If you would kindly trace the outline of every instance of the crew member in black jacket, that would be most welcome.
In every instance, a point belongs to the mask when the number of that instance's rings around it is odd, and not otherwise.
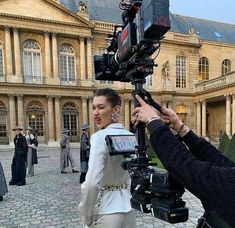
[[[133,113],[135,117],[134,121],[138,124],[139,121],[146,123],[150,134],[151,145],[164,166],[176,180],[180,182],[183,186],[201,200],[205,209],[205,214],[199,221],[200,225],[197,227],[205,227],[220,228],[235,227],[235,164],[227,158],[222,155],[216,148],[204,139],[199,137],[195,134],[183,123],[181,121],[174,111],[163,107],[162,110],[163,114],[158,114],[152,107],[147,104],[137,95],[136,97],[141,106],[135,109]],[[174,129],[178,134],[184,143],[187,145],[188,149],[182,144],[172,132],[170,128]]]
[[[13,130],[15,133],[14,141],[15,149],[14,155],[11,167],[12,173],[12,178],[10,182],[9,181],[9,185],[14,185],[21,186],[26,184],[26,179],[25,181],[26,173],[26,167],[27,155],[28,147],[26,139],[21,133],[21,132],[23,129],[19,127],[15,127]]]

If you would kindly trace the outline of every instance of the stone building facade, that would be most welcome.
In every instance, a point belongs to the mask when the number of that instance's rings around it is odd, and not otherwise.
[[[91,127],[91,132],[96,131],[92,114],[92,96],[97,89],[103,87],[110,87],[118,90],[123,99],[123,103],[121,111],[121,120],[127,128],[129,127],[133,102],[131,94],[133,86],[127,83],[104,81],[95,81],[93,56],[104,52],[108,44],[106,39],[107,33],[112,33],[117,16],[120,17],[120,12],[113,9],[119,1],[114,1],[114,5],[94,0],[86,2],[73,0],[69,1],[39,0],[9,0],[0,2],[0,144],[8,144],[12,141],[13,135],[12,128],[16,125],[24,127],[29,125],[37,130],[38,137],[41,143],[52,145],[58,144],[62,128],[69,128],[72,132],[72,141],[78,142],[80,137],[80,126],[84,123],[88,123]],[[148,77],[145,87],[150,91],[156,101],[168,107],[172,107],[190,127],[201,135],[216,140],[224,130],[231,136],[235,131],[235,40],[224,39],[219,37],[224,32],[220,29],[222,24],[218,22],[212,22],[171,15],[172,27],[162,42],[160,54],[155,60],[159,67],[155,69],[154,74]],[[198,30],[196,21],[219,30],[214,31],[215,39],[202,36],[206,29]],[[235,26],[223,24],[231,33],[235,31]],[[178,25],[182,22],[186,31],[182,31]],[[102,9],[106,8],[110,17],[103,13]]]

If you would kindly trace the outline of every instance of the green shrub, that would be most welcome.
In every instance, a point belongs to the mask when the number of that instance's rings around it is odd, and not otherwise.
[[[222,153],[224,153],[225,149],[228,144],[230,140],[226,132],[225,131],[221,138],[218,148],[218,150]]]
[[[225,148],[224,153],[224,155],[234,162],[235,162],[235,134],[234,134]]]
[[[155,165],[159,168],[164,168],[161,162],[158,158],[151,145],[150,140],[148,136],[146,136],[146,143],[148,147],[147,150],[148,155],[150,156],[152,160],[151,159],[151,163],[155,163],[158,165]]]

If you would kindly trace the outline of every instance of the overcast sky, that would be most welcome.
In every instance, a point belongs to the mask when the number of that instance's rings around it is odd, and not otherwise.
[[[170,10],[172,13],[181,15],[188,16],[205,19],[233,24],[235,25],[235,0],[170,0]]]

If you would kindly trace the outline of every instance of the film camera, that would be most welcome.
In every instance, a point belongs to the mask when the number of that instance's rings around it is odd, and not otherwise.
[[[154,102],[151,96],[147,91],[143,89],[143,85],[146,81],[146,77],[153,73],[153,69],[156,65],[151,57],[155,52],[160,50],[160,43],[166,32],[170,29],[169,10],[169,0],[145,0],[137,1],[131,0],[128,2],[120,1],[120,7],[123,11],[122,17],[123,25],[115,25],[113,34],[109,35],[110,44],[107,50],[108,53],[101,56],[94,56],[95,76],[96,80],[103,80],[127,82],[131,82],[135,87],[133,94],[139,94],[145,101],[161,111],[161,106]],[[139,124],[137,128],[137,135],[124,135],[114,136],[110,135],[105,138],[109,149],[110,156],[121,155],[125,157],[130,157],[133,153],[135,157],[125,161],[121,164],[124,169],[129,171],[132,181],[132,185],[135,186],[132,192],[131,204],[133,208],[141,211],[145,213],[150,213],[154,216],[170,223],[175,223],[187,221],[188,217],[188,210],[185,206],[185,202],[181,198],[184,192],[184,188],[176,181],[172,177],[166,170],[157,169],[152,167],[151,160],[148,155],[145,139],[145,124]],[[135,106],[138,106],[136,99]]]
[[[113,81],[134,82],[139,72],[141,78],[153,73],[154,61],[149,57],[160,47],[160,41],[166,32],[170,29],[169,12],[169,0],[142,0],[140,1],[135,1],[125,2],[121,1],[120,8],[124,10],[122,15],[123,25],[116,25],[113,34],[107,35],[111,40],[110,45],[107,49],[108,53],[101,56],[94,56],[95,76],[97,80],[108,80]],[[121,28],[121,32],[117,30]]]

